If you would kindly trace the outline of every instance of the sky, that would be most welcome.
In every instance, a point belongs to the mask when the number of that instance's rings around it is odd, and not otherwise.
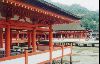
[[[84,7],[92,11],[96,11],[99,10],[99,0],[52,0],[52,2],[55,2],[68,5],[77,4],[79,4]]]

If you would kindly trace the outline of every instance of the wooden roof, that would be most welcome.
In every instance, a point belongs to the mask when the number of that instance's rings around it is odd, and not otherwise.
[[[51,3],[49,3],[43,0],[22,0],[25,2],[29,4],[37,6],[43,9],[51,11],[62,15],[71,17],[75,19],[79,19],[81,18],[77,16],[67,11],[67,12],[64,10],[56,6]]]
[[[10,17],[14,17],[12,16],[16,14],[23,18],[26,17],[30,18],[31,19],[33,24],[56,24],[71,23],[79,20],[81,18],[79,18],[75,16],[70,13],[65,12],[57,7],[54,6],[50,4],[43,1],[37,0],[0,0],[0,12],[4,14],[1,14],[9,18]]]

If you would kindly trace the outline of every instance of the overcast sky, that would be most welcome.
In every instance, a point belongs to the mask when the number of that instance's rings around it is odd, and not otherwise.
[[[52,0],[53,2],[57,2],[58,3],[70,5],[75,4],[80,4],[82,6],[87,8],[92,11],[96,11],[99,10],[99,0]]]

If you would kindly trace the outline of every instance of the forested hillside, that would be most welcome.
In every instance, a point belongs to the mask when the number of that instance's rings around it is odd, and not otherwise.
[[[82,17],[81,22],[82,26],[89,29],[95,30],[99,30],[99,11],[92,11],[88,10],[88,9],[76,4],[74,4],[70,6],[65,5],[57,3],[55,3],[50,0],[44,0],[46,1],[53,4],[54,5],[63,9],[66,11],[68,11],[78,16]]]

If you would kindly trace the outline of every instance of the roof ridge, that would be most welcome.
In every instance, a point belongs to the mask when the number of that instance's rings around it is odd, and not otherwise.
[[[46,1],[42,0],[41,2],[48,4],[50,4],[50,6],[51,6],[58,9],[59,10],[63,11],[68,14],[72,15],[76,17],[79,17],[80,19],[80,17],[74,14],[69,11],[63,9],[57,6]],[[41,0],[39,0],[39,1],[40,1]]]

